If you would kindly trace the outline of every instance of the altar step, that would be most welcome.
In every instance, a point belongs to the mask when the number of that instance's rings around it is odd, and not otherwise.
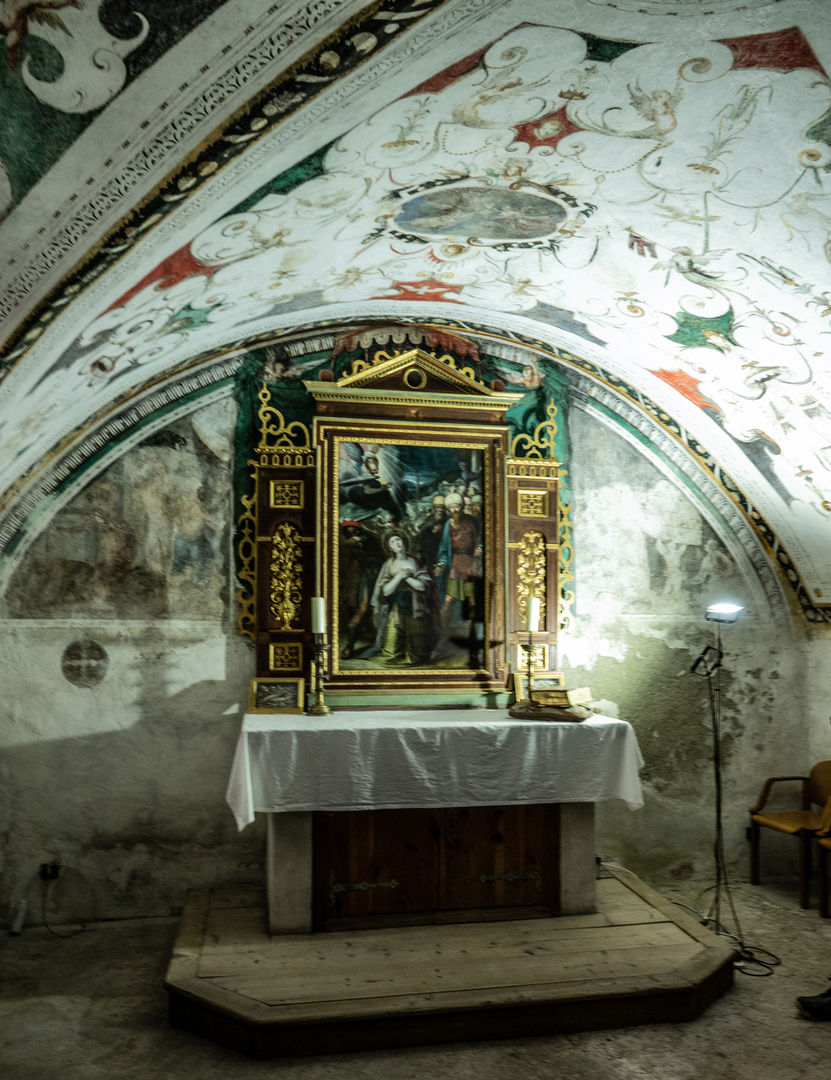
[[[630,874],[597,881],[597,914],[504,922],[487,922],[269,937],[264,890],[232,888],[189,893],[167,975],[171,1022],[253,1057],[264,1058],[355,1051],[401,1046],[562,1033],[656,1022],[691,1020],[733,983],[733,948]]]

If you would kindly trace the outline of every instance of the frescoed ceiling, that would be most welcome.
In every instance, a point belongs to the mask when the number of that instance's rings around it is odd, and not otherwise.
[[[484,343],[512,388],[532,387],[548,367],[568,370],[645,439],[665,438],[693,485],[720,493],[722,518],[757,543],[809,620],[831,621],[831,106],[831,34],[819,0],[606,3],[601,0],[408,0],[368,6],[355,2],[184,4],[141,8],[133,25],[117,3],[26,7],[4,0],[0,25],[22,81],[15,92],[84,122],[57,128],[54,156],[43,154],[26,174],[18,128],[6,153],[8,215],[0,224],[0,280],[4,349],[0,408],[0,541],[13,552],[36,514],[137,418],[230,371],[247,348],[259,343],[333,334],[375,322],[444,325]],[[48,93],[12,36],[22,26],[61,53],[65,68]],[[83,84],[91,44],[77,20],[94,18],[107,29],[119,78]],[[34,116],[20,107],[32,148],[40,144]],[[147,65],[155,23],[167,25]],[[96,103],[86,110],[69,107],[84,92]]]

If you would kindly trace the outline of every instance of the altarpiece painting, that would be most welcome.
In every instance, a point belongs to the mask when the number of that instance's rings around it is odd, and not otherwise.
[[[255,486],[239,522],[240,630],[250,635],[257,651],[257,678],[313,680],[335,706],[398,707],[508,702],[511,672],[528,668],[528,599],[541,599],[541,619],[533,634],[532,664],[540,672],[550,669],[559,619],[558,566],[560,555],[557,462],[541,431],[554,432],[552,402],[548,421],[513,436],[505,416],[524,396],[484,383],[477,363],[413,348],[385,352],[378,347],[335,371],[324,367],[315,379],[301,384],[310,422],[288,419],[273,405],[266,383],[259,392],[260,441],[250,462]],[[325,624],[312,634],[311,597],[325,602]]]

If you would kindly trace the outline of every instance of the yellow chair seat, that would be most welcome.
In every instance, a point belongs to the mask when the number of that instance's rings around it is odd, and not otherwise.
[[[821,816],[810,810],[804,811],[790,811],[752,814],[751,820],[761,826],[787,834],[794,834],[804,830],[814,833],[820,829],[822,822]]]

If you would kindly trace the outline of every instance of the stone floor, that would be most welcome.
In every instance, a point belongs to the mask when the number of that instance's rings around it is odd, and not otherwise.
[[[22,935],[0,938],[0,1075],[5,1080],[215,1080],[269,1077],[296,1080],[442,1080],[514,1080],[748,1080],[800,1080],[827,1076],[831,1057],[831,1025],[800,1020],[792,1003],[797,994],[822,992],[831,973],[831,923],[797,907],[795,881],[753,887],[734,884],[733,893],[746,944],[774,952],[782,961],[767,978],[736,973],[736,986],[694,1021],[680,1025],[654,1025],[572,1035],[452,1045],[257,1063],[167,1024],[163,980],[179,919],[153,919],[95,924],[76,936],[60,938],[41,928],[27,927]],[[666,887],[654,883],[666,897],[688,904],[695,901],[700,886]],[[698,902],[706,910],[707,894]]]

